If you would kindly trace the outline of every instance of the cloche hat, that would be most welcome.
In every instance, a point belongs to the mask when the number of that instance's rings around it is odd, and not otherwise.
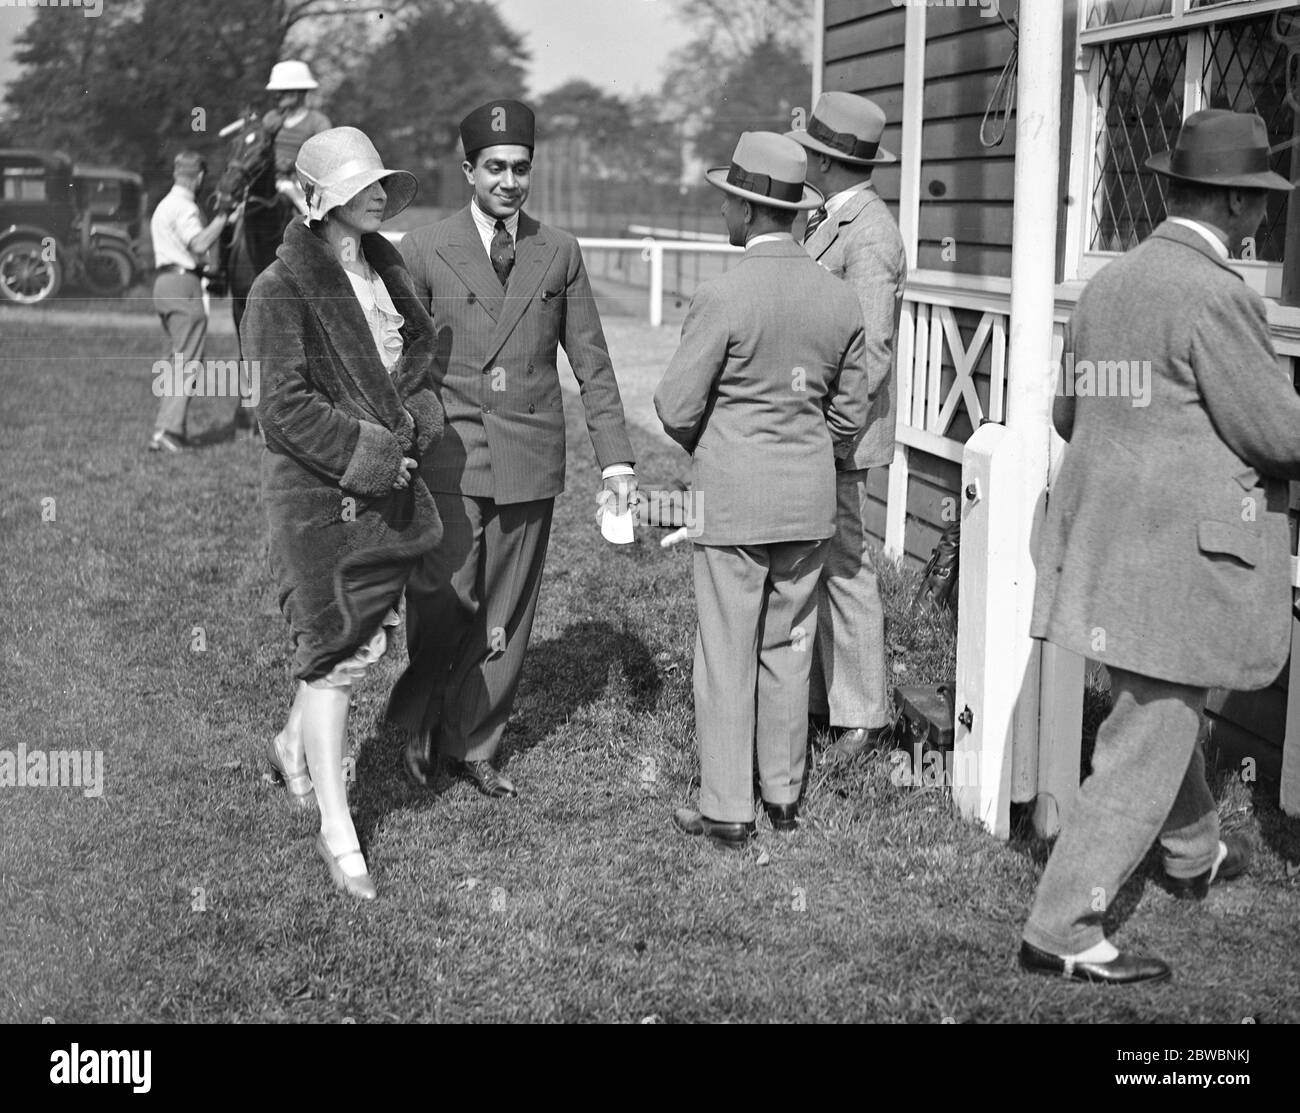
[[[320,132],[303,143],[297,156],[296,169],[305,186],[310,186],[308,218],[318,221],[332,208],[345,204],[373,182],[382,181],[388,196],[383,219],[389,219],[404,210],[413,201],[418,189],[417,179],[407,171],[387,169],[370,139],[359,129],[352,127],[337,127]]]

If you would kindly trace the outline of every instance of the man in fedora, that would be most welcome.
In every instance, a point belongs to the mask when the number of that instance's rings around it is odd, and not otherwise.
[[[707,180],[726,194],[721,210],[733,245],[747,248],[734,269],[700,288],[691,301],[678,350],[655,393],[656,409],[667,433],[692,455],[698,536],[694,537],[694,582],[698,620],[694,672],[696,730],[701,762],[699,809],[680,809],[674,818],[679,829],[729,847],[743,847],[754,831],[753,764],[755,745],[763,804],[775,830],[794,829],[806,757],[809,667],[816,628],[816,589],[835,516],[835,457],[848,451],[867,415],[862,314],[851,289],[816,265],[792,236],[793,217],[820,205],[821,195],[805,183],[806,157],[800,145],[772,132],[742,134],[730,166],[707,171]]]
[[[1240,836],[1221,833],[1198,739],[1208,688],[1255,689],[1271,684],[1287,660],[1291,621],[1286,479],[1300,479],[1300,400],[1277,362],[1263,300],[1235,273],[1228,259],[1259,226],[1271,190],[1290,191],[1291,183],[1271,171],[1265,122],[1257,116],[1210,108],[1187,117],[1173,150],[1146,163],[1165,178],[1168,218],[1142,243],[1091,279],[1069,324],[1063,356],[1066,375],[1053,407],[1053,422],[1069,444],[1051,491],[1039,546],[1032,634],[1107,665],[1114,707],[1098,732],[1090,777],[1083,783],[1041,878],[1023,937],[1020,962],[1029,971],[1098,982],[1125,983],[1166,979],[1171,970],[1158,959],[1120,951],[1103,935],[1103,916],[1154,841],[1162,848],[1166,886],[1176,897],[1197,899],[1248,869],[1250,848]],[[1096,377],[1102,365],[1127,369],[1130,375]]]
[[[825,716],[837,738],[826,753],[829,760],[851,759],[874,745],[888,722],[883,612],[873,550],[866,527],[869,470],[891,464],[895,435],[894,360],[906,273],[906,253],[897,225],[871,181],[873,167],[898,161],[880,146],[886,114],[869,99],[842,92],[827,92],[820,97],[805,129],[787,133],[809,152],[808,179],[828,200],[809,219],[803,245],[814,260],[851,286],[861,304],[868,369],[863,386],[869,413],[863,430],[848,454],[836,463],[836,530],[830,541],[818,594],[818,623],[810,690],[810,709],[815,717]]]
[[[534,113],[518,100],[494,100],[475,109],[460,124],[465,176],[474,193],[469,205],[444,221],[412,231],[400,245],[414,281],[444,341],[448,363],[440,386],[447,432],[420,472],[436,499],[444,527],[443,541],[408,587],[407,633],[410,662],[389,700],[388,718],[409,733],[404,766],[417,783],[430,784],[436,751],[445,755],[489,797],[515,796],[515,786],[493,766],[515,695],[539,593],[555,498],[564,488],[566,446],[564,409],[555,351],[562,345],[576,377],[604,488],[624,506],[635,499],[636,479],[618,386],[578,243],[570,234],[540,224],[522,211],[530,187],[535,138]]]

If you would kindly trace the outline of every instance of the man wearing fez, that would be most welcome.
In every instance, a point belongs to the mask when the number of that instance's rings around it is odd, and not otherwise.
[[[822,195],[805,183],[806,157],[801,147],[775,132],[742,134],[730,166],[708,171],[707,180],[726,194],[721,210],[733,245],[747,248],[733,269],[700,288],[691,301],[680,345],[654,396],[666,432],[693,456],[693,491],[701,532],[694,539],[694,582],[698,621],[694,669],[696,731],[701,764],[699,808],[677,810],[677,828],[727,847],[743,847],[754,832],[753,765],[755,746],[764,808],[775,830],[794,829],[806,757],[809,671],[817,620],[816,587],[822,571],[826,541],[835,531],[835,458],[848,452],[868,415],[862,311],[850,288],[813,262],[791,234],[795,214],[818,207]]]
[[[509,717],[537,604],[555,497],[565,488],[565,418],[555,352],[562,344],[580,386],[586,421],[605,488],[625,506],[635,498],[637,480],[618,387],[579,246],[571,235],[540,223],[521,211],[529,194],[534,146],[534,113],[518,100],[494,100],[472,111],[460,124],[465,176],[474,193],[468,206],[440,223],[410,232],[400,245],[413,279],[442,337],[447,364],[440,386],[447,428],[435,454],[420,466],[444,522],[444,539],[408,587],[407,631],[410,662],[389,700],[388,718],[410,733],[403,764],[416,783],[430,785],[439,751],[489,797],[515,796],[515,787],[492,765]]]
[[[837,507],[835,533],[828,546],[818,599],[818,623],[810,692],[810,708],[814,716],[825,716],[837,738],[826,754],[830,760],[849,759],[874,746],[888,722],[883,608],[867,525],[869,469],[889,466],[894,453],[894,360],[906,273],[905,249],[897,225],[871,181],[873,167],[898,161],[880,146],[886,114],[871,100],[838,91],[820,96],[806,129],[787,133],[809,152],[808,178],[828,199],[809,219],[803,245],[814,260],[850,285],[859,300],[864,321],[867,367],[864,389],[869,414],[861,436],[836,466]]]
[[[1103,934],[1103,916],[1154,842],[1161,844],[1166,886],[1175,897],[1196,899],[1247,870],[1250,849],[1242,836],[1221,833],[1198,739],[1208,688],[1257,689],[1271,684],[1287,661],[1292,621],[1286,479],[1300,479],[1300,401],[1273,348],[1264,300],[1232,269],[1228,254],[1256,232],[1271,190],[1290,191],[1290,182],[1270,170],[1266,123],[1256,115],[1209,108],[1187,117],[1173,149],[1146,162],[1166,179],[1167,218],[1148,239],[1094,276],[1077,303],[1063,349],[1069,381],[1055,399],[1052,422],[1069,444],[1051,491],[1038,554],[1032,634],[1107,666],[1114,706],[1097,733],[1092,772],[1078,793],[1042,875],[1024,934],[1019,963],[1028,971],[1094,982],[1125,983],[1162,980],[1171,970],[1159,959],[1119,951]],[[1100,363],[1150,367],[1143,388],[1083,381]]]

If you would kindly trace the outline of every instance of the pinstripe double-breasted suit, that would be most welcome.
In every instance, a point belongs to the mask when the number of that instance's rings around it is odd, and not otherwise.
[[[564,490],[566,442],[557,350],[562,345],[579,383],[589,433],[600,467],[633,461],[618,387],[579,246],[573,236],[520,214],[514,267],[503,290],[468,207],[441,222],[413,231],[400,244],[418,295],[426,302],[438,334],[443,361],[436,381],[446,414],[445,433],[433,458],[421,464],[421,474],[437,501],[444,524],[444,541],[408,586],[407,630],[410,664],[396,686],[388,710],[390,720],[411,732],[434,733],[442,753],[466,760],[489,760],[498,748],[513,701],[538,599],[555,497]]]

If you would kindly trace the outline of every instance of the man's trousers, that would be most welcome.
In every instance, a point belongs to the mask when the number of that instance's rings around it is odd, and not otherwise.
[[[813,714],[826,716],[832,726],[873,729],[885,726],[889,720],[886,680],[883,607],[878,584],[874,548],[866,529],[868,469],[837,472],[836,532],[828,543],[823,573],[818,589],[818,625],[810,684],[810,709]]]
[[[191,361],[202,361],[208,320],[204,305],[202,283],[196,275],[164,272],[157,275],[153,290],[154,305],[168,337],[169,347],[167,355],[169,361],[179,353],[183,368]],[[169,377],[168,388],[161,400],[155,422],[155,431],[168,433],[184,440],[186,433],[186,418],[191,398],[183,392],[177,397]],[[184,377],[187,388],[193,375],[187,372]]]
[[[739,546],[695,545],[694,581],[698,620],[694,673],[696,727],[701,766],[700,812],[716,822],[753,822],[753,761],[756,746],[762,799],[775,805],[798,802],[806,759],[809,672],[816,629],[816,589],[826,551],[823,540]]]
[[[1111,668],[1112,711],[1099,728],[1092,762],[1093,772],[1082,785],[1041,878],[1023,938],[1035,947],[1058,955],[1078,954],[1103,939],[1102,917],[1157,838],[1164,852],[1166,873],[1175,878],[1192,878],[1210,869],[1217,857],[1219,837],[1217,810],[1205,778],[1200,727],[1208,690],[1181,685]]]
[[[389,703],[388,718],[411,733],[432,734],[442,754],[463,760],[491,760],[500,744],[515,697],[538,600],[553,511],[554,499],[499,505],[492,499],[434,492],[443,527],[443,540],[408,583],[406,623],[410,663],[395,687]]]

